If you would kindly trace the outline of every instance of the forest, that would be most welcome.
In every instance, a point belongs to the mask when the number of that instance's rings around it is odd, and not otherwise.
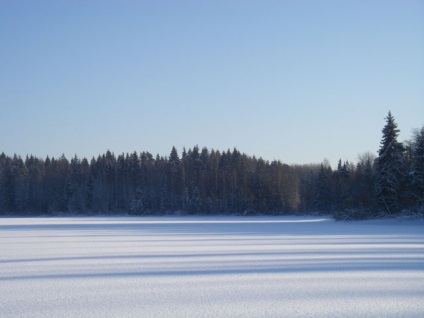
[[[362,219],[385,215],[394,215],[407,211],[424,214],[424,127],[416,131],[411,139],[402,143],[398,141],[399,130],[393,116],[389,111],[383,131],[378,156],[368,153],[361,154],[356,164],[340,160],[335,170],[327,163],[303,165],[288,165],[278,161],[266,161],[259,157],[249,156],[236,149],[221,151],[195,146],[187,150],[183,149],[180,155],[174,146],[167,157],[155,155],[145,151],[115,155],[111,150],[90,160],[76,156],[69,160],[63,155],[59,158],[38,158],[31,155],[24,159],[16,155],[12,157],[0,153],[0,215],[93,215],[118,214],[141,215],[170,215],[193,214],[199,215],[228,214],[252,215],[259,214],[302,214],[309,213],[330,214],[339,219]]]

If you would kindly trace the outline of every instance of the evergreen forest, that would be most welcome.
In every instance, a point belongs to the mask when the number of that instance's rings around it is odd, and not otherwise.
[[[403,143],[398,141],[399,130],[393,116],[389,111],[382,132],[381,144],[376,156],[371,153],[361,154],[356,164],[340,160],[335,170],[327,163],[303,165],[288,165],[278,161],[269,162],[259,157],[249,156],[236,149],[221,151],[195,146],[179,153],[174,146],[167,157],[152,154],[146,151],[115,155],[111,150],[90,160],[76,156],[70,159],[63,156],[56,158],[38,158],[31,155],[24,159],[16,155],[12,157],[0,153],[0,215],[45,215],[90,214],[169,215],[192,214],[198,215],[229,214],[251,215],[262,214],[297,214],[314,213],[331,214],[338,219],[362,219],[386,215],[394,215],[406,212],[424,214],[424,127],[414,133],[411,139]]]

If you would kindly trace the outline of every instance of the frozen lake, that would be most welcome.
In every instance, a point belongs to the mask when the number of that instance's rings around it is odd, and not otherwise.
[[[415,220],[385,220],[342,223],[323,218],[267,217],[248,218],[228,217],[137,218],[115,217],[82,217],[78,218],[0,218],[0,317],[275,317],[424,317],[424,222]]]

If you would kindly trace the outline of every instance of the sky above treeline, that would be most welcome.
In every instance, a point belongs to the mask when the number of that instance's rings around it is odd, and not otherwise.
[[[413,129],[424,126],[424,1],[403,0],[391,1],[266,1],[235,0],[187,1],[0,1],[0,153],[57,157],[62,154],[90,158],[111,149],[115,154],[144,150],[167,157],[174,145],[181,155],[182,147],[191,148],[195,145],[220,150],[237,149],[246,154],[291,164],[318,163],[327,158],[333,166],[340,159],[355,162],[359,153],[378,151],[387,112],[391,111],[401,131],[400,141],[411,138]]]

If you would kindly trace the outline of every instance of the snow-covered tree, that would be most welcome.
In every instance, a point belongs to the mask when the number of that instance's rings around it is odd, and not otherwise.
[[[424,206],[424,126],[422,129],[416,133],[414,143],[414,148],[412,162],[412,184],[413,194],[417,202],[420,206]]]
[[[402,184],[405,178],[403,150],[404,151],[403,145],[397,141],[399,130],[390,111],[386,119],[386,124],[382,130],[383,136],[381,142],[381,144],[375,164],[376,172],[376,197],[380,208],[387,213],[392,214],[398,211],[400,207],[401,199]]]

